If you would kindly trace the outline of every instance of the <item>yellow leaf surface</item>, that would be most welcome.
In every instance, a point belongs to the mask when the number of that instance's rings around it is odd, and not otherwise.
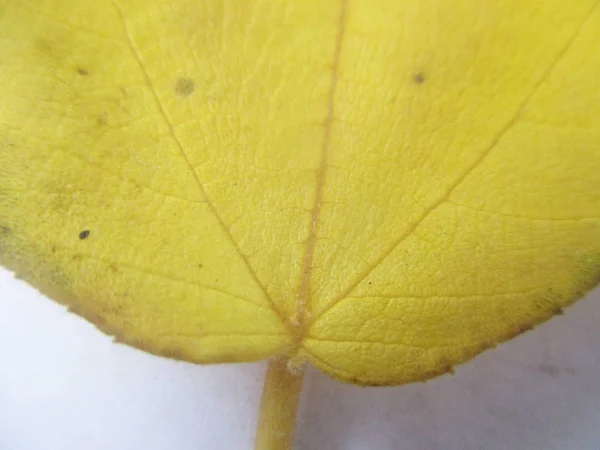
[[[0,0],[0,263],[119,340],[154,353],[201,363],[249,361],[285,354],[296,364],[307,360],[337,378],[362,384],[396,384],[435,376],[550,317],[599,282],[600,268],[600,12],[597,0],[501,0],[490,2],[423,0],[204,0],[150,1]]]

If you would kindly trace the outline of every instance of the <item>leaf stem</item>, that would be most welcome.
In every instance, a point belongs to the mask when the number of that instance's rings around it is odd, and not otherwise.
[[[288,450],[292,449],[298,404],[303,381],[304,369],[299,367],[299,373],[292,373],[287,366],[287,360],[275,359],[270,361],[267,370],[261,403],[255,446],[255,450]]]

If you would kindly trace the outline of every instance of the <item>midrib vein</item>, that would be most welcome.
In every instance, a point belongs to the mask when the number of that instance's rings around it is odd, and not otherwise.
[[[363,281],[408,238],[414,233],[416,229],[442,205],[448,201],[453,193],[487,158],[494,150],[505,135],[517,124],[528,105],[543,84],[550,76],[558,65],[564,58],[584,27],[600,5],[600,1],[596,1],[587,13],[566,42],[519,105],[514,113],[491,141],[490,145],[483,151],[449,187],[445,194],[441,196],[430,206],[422,212],[400,237],[396,239],[388,249],[384,252],[352,282],[322,310],[318,311],[318,315],[303,325],[309,330],[322,317],[334,307],[351,294],[358,286]]]
[[[339,74],[339,66],[346,25],[346,17],[349,0],[341,0],[340,11],[331,74],[331,84],[327,99],[327,114],[324,124],[324,135],[321,150],[321,157],[316,177],[316,187],[314,204],[311,215],[310,230],[306,243],[306,249],[302,267],[300,286],[296,295],[297,307],[296,316],[292,322],[296,330],[295,337],[299,345],[303,335],[303,325],[305,321],[306,311],[310,299],[312,270],[321,212],[327,166],[331,139],[331,131],[334,114],[334,105]]]

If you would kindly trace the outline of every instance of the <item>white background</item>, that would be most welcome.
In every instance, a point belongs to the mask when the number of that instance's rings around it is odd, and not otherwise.
[[[82,320],[0,269],[0,450],[252,450],[265,363],[221,366],[198,366],[158,358],[116,343]],[[600,293],[598,289],[561,316],[457,369],[455,376],[447,375],[425,383],[392,388],[361,388],[337,382],[311,368],[307,374],[301,404],[297,442],[297,449],[334,450],[390,449],[415,450],[529,450],[600,450]]]

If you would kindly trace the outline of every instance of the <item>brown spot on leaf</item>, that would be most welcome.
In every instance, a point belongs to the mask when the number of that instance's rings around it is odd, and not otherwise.
[[[103,317],[116,316],[122,315],[125,311],[125,309],[122,304],[112,302],[107,304],[102,305],[100,309],[100,313]]]
[[[533,326],[529,324],[525,324],[521,326],[519,330],[520,333],[524,333],[533,329]]]
[[[0,225],[0,253],[2,253],[5,251],[3,242],[4,242],[6,238],[8,238],[11,233],[11,231],[8,227]]]
[[[77,73],[82,76],[87,76],[89,75],[89,71],[88,70],[84,68],[78,67],[77,69]]]
[[[425,81],[426,80],[425,75],[423,72],[419,72],[414,75],[413,76],[413,82],[416,84],[423,84]]]
[[[89,230],[85,230],[81,232],[80,231],[79,238],[80,240],[84,240],[88,238],[90,236],[90,232]]]
[[[189,78],[184,78],[182,77],[177,80],[175,84],[175,91],[177,95],[184,97],[190,96],[195,90],[195,84],[193,80]]]
[[[50,50],[50,45],[48,41],[46,39],[42,38],[39,38],[35,39],[34,44],[35,48],[39,51],[45,51],[43,52]]]
[[[100,114],[102,115],[98,115],[96,119],[96,123],[101,126],[107,124],[106,115],[104,114]]]
[[[187,360],[187,356],[185,351],[182,349],[174,347],[170,347],[166,348],[160,349],[158,353],[165,357],[177,360],[181,360],[183,361]]]

